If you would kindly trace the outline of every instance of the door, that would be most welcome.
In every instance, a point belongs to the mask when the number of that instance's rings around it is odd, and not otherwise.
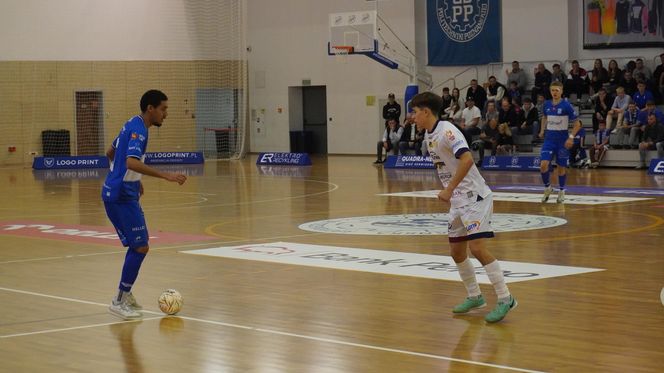
[[[327,121],[326,98],[326,86],[303,86],[302,92],[303,128],[305,134],[309,134],[308,144],[305,144],[305,148],[308,153],[319,154],[327,154]]]
[[[104,146],[103,111],[103,93],[100,91],[77,91],[75,94],[76,116],[77,150],[77,155],[103,155],[105,151]]]

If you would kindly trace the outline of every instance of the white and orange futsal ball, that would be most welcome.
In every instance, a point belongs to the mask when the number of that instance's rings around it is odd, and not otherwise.
[[[159,296],[158,301],[159,306],[160,310],[166,314],[171,315],[178,313],[181,309],[183,305],[183,298],[181,294],[177,290],[171,289],[167,289]]]

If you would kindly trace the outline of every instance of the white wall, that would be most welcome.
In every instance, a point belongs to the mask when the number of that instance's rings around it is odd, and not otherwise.
[[[302,79],[311,79],[311,85],[325,85],[327,89],[327,103],[328,125],[328,152],[342,154],[371,154],[380,134],[376,125],[377,106],[366,106],[366,96],[372,95],[382,97],[393,91],[401,97],[408,81],[407,76],[389,69],[363,56],[349,56],[344,64],[327,55],[328,13],[373,9],[373,3],[357,0],[329,1],[294,0],[287,1],[251,0],[246,3],[248,7],[248,25],[249,67],[250,109],[265,109],[265,136],[255,136],[255,125],[251,129],[251,151],[288,151],[289,147],[288,86],[302,86]],[[389,20],[391,26],[410,47],[414,50],[414,8],[409,1],[388,1],[379,3],[381,15]],[[265,71],[265,88],[257,88],[254,71]],[[282,114],[277,112],[279,107],[283,108]]]
[[[225,59],[236,59],[239,54],[237,48],[219,47],[221,41],[229,42],[230,38],[224,38],[230,24],[238,22],[239,6],[235,0],[201,1],[183,0],[6,0],[0,3],[0,60],[76,60],[93,61]]]

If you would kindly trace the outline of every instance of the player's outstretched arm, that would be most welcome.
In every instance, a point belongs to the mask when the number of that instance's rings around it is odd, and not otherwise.
[[[172,182],[176,182],[181,185],[186,181],[186,176],[181,174],[170,173],[162,172],[145,164],[138,159],[133,157],[127,157],[127,168],[131,170],[145,175],[164,179]]]
[[[570,135],[565,144],[566,148],[570,149],[573,145],[574,138],[581,128],[581,122],[577,119],[574,124]],[[580,143],[583,144],[583,142]]]
[[[547,126],[547,117],[545,116],[543,116],[539,134],[539,138],[544,138],[545,131]]]
[[[110,146],[106,152],[106,155],[109,160],[112,161],[114,160],[115,152],[115,148],[112,146]]]

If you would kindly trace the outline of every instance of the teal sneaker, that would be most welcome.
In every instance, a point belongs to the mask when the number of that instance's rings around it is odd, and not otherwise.
[[[510,302],[502,302],[498,303],[494,309],[489,313],[485,317],[485,321],[489,323],[494,323],[503,320],[507,313],[511,310],[517,307],[518,303],[514,297],[510,296]]]
[[[485,307],[486,303],[482,295],[477,296],[479,297],[467,297],[462,304],[456,305],[453,309],[453,313],[458,314],[467,313],[473,309]]]

